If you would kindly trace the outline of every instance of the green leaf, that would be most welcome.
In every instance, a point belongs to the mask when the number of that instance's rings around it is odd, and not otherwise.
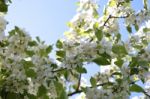
[[[99,23],[97,21],[93,26],[94,29],[97,30],[95,29],[99,28]]]
[[[17,94],[16,93],[12,93],[8,92],[9,93],[5,96],[8,98],[5,99],[18,99]]]
[[[116,6],[117,2],[115,0],[111,0],[109,3],[110,8],[111,7]]]
[[[8,6],[6,4],[2,3],[0,3],[0,12],[6,13],[8,10]]]
[[[138,62],[139,66],[148,66],[149,64],[150,63],[144,60],[139,60]]]
[[[112,50],[114,53],[119,55],[119,56],[128,54],[126,50],[125,46],[121,45],[114,45],[112,48]]]
[[[59,50],[61,51],[57,51],[56,54],[57,56],[62,58],[65,57],[65,51]]]
[[[16,32],[14,28],[13,30],[9,31],[9,35],[11,36],[15,35]]]
[[[147,2],[148,4],[147,0],[143,0],[144,6],[144,7],[147,11],[148,7],[146,6],[148,6]]]
[[[56,99],[68,99],[66,92],[62,84],[57,81],[54,81],[55,87],[57,94],[58,98]]]
[[[25,69],[25,70],[31,68],[29,67],[33,67],[35,65],[31,62],[33,61],[28,61],[22,60],[21,62]]]
[[[124,61],[120,59],[118,59],[118,60],[114,62],[114,64],[120,67],[123,65]]]
[[[29,94],[27,95],[29,99],[37,99],[37,97],[31,94]]]
[[[121,76],[123,75],[119,72],[115,72],[111,74],[113,75],[117,75]]]
[[[93,62],[94,62],[98,65],[110,65],[110,61],[104,57],[100,57],[99,55],[99,57],[93,60]]]
[[[95,32],[95,34],[98,40],[101,41],[103,37],[103,34],[101,29],[96,29]]]
[[[28,45],[32,47],[33,46],[37,46],[38,45],[36,41],[32,41],[28,42]]]
[[[132,84],[134,85],[131,85],[129,89],[130,89],[131,92],[143,92],[144,90],[142,87],[136,84]]]
[[[19,27],[15,26],[15,30],[17,34],[18,33],[21,37],[22,36],[26,35],[24,33]]]
[[[139,29],[139,27],[136,23],[134,26],[136,31],[140,30]]]
[[[76,68],[77,72],[82,73],[87,73],[87,72],[86,68],[82,67],[83,66],[79,66]]]
[[[26,71],[25,72],[27,77],[36,77],[37,74],[36,73],[33,69],[26,69]]]
[[[143,28],[143,32],[145,32],[145,33],[150,31],[150,28]]]
[[[136,57],[132,57],[132,60],[129,65],[131,67],[136,67],[138,64],[138,58]]]
[[[34,55],[36,53],[34,51],[26,50],[25,52],[29,57],[30,55],[30,57]]]
[[[52,46],[50,44],[46,49],[46,54],[48,55],[52,50]]]
[[[37,36],[36,39],[38,42],[41,42],[40,38]]]
[[[116,37],[117,37],[116,40],[117,43],[120,39],[121,41],[121,34],[119,32]]]
[[[131,33],[132,33],[132,29],[130,25],[129,25],[126,27],[128,32]]]
[[[46,95],[47,91],[47,89],[42,85],[41,85],[38,90],[38,96],[41,96]]]
[[[130,75],[138,74],[139,73],[139,69],[137,68],[131,68],[130,73]]]
[[[68,97],[65,90],[63,90],[60,95],[59,98],[60,99],[68,99]]]
[[[111,60],[111,56],[105,52],[101,54],[98,54],[102,57],[104,57],[108,59],[109,60]]]
[[[92,9],[95,11],[93,12],[94,18],[98,18],[99,16],[99,14],[97,10],[96,9]]]
[[[59,39],[56,43],[56,47],[60,49],[63,48],[63,45],[61,41]]]
[[[92,86],[92,87],[96,87],[96,85],[97,83],[95,78],[93,77],[90,78],[90,82]]]

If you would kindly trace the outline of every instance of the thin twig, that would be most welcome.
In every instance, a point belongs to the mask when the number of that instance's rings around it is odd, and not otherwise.
[[[77,92],[79,90],[81,82],[81,73],[79,76],[78,84],[76,90]]]
[[[82,90],[76,90],[73,92],[68,94],[68,96],[74,96],[72,95],[78,94],[84,91]],[[103,86],[109,83],[110,82],[106,83],[96,85],[96,87]],[[92,85],[91,87],[87,87],[89,88],[93,88]]]

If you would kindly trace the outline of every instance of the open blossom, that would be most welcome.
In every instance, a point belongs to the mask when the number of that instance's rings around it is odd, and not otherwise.
[[[8,33],[6,37],[4,32],[7,23],[4,18],[0,16],[0,94],[3,94],[3,86],[7,93],[8,92],[15,93],[18,97],[21,93],[21,95],[25,95],[24,98],[27,99],[31,96],[35,97],[38,99],[56,99],[61,97],[65,99],[71,95],[77,94],[81,92],[77,99],[130,99],[129,95],[132,94],[132,90],[139,91],[141,88],[136,87],[136,81],[141,80],[145,84],[143,94],[147,94],[150,95],[150,74],[149,70],[150,54],[150,21],[147,22],[142,26],[144,22],[150,19],[150,11],[145,9],[136,14],[134,10],[133,10],[128,2],[133,0],[108,0],[108,4],[104,12],[104,16],[99,16],[98,6],[94,0],[79,0],[79,7],[76,14],[73,18],[68,24],[71,29],[66,33],[68,34],[63,41],[57,42],[56,47],[58,48],[56,52],[57,60],[59,63],[55,65],[55,61],[51,59],[49,55],[51,48],[38,38],[33,40],[28,33],[24,30],[17,27],[13,30]],[[95,63],[100,67],[100,71],[93,75],[89,81],[88,81],[80,75],[86,74],[87,71],[85,65],[89,63]],[[119,29],[120,23],[120,19],[124,21],[126,26],[132,26],[126,28],[130,32],[133,26],[135,26],[137,33],[129,33],[129,38],[128,42],[122,40],[121,31],[124,28]],[[145,99],[142,97],[135,97],[132,99]]]
[[[145,50],[146,50],[147,53],[150,53],[150,43],[149,43]]]
[[[86,99],[86,95],[83,93],[80,94],[80,95],[75,98],[76,99]]]
[[[6,27],[7,23],[8,22],[4,19],[5,18],[0,16],[0,32],[4,31]]]
[[[0,35],[0,41],[2,41],[5,37],[5,33],[3,32],[1,32]]]
[[[5,35],[4,30],[6,29],[7,21],[3,18],[5,17],[0,16],[0,41],[4,39]]]

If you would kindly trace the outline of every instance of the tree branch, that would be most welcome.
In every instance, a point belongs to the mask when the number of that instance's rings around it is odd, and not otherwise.
[[[103,26],[106,26],[107,22],[112,18],[125,18],[129,17],[129,14],[125,15],[127,16],[115,16],[109,15],[107,19],[104,23]]]
[[[147,92],[143,91],[143,92],[146,96],[150,98],[150,96]]]
[[[76,90],[77,92],[79,90],[81,82],[81,73],[79,76],[78,84]]]
[[[50,71],[53,72],[53,73],[63,71],[68,69],[66,68],[62,68],[54,70]]]
[[[68,96],[72,96],[76,94],[78,94],[84,91],[82,90],[76,90],[73,92],[68,94]],[[103,86],[109,83],[109,82],[105,83],[96,85],[96,87]],[[86,87],[89,88],[94,88],[92,86],[90,87]]]

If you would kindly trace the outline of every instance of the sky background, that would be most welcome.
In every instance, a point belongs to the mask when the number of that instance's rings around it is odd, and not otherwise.
[[[63,33],[68,30],[68,28],[66,24],[68,21],[72,19],[72,18],[76,13],[76,7],[77,9],[76,2],[79,0],[11,0],[13,1],[9,8],[8,14],[6,16],[7,21],[8,19],[9,24],[8,24],[6,32],[12,29],[13,29],[14,26],[18,26],[25,29],[29,34],[33,37],[39,36],[42,40],[46,41],[47,44],[55,44],[55,43],[58,39],[63,37]],[[87,78],[94,73],[100,69],[93,65],[95,64],[91,64],[87,66],[89,74],[83,76]],[[132,5],[136,10],[137,11],[141,9],[142,7],[142,0],[135,0],[132,3]],[[99,12],[102,13],[103,10],[102,9],[107,0],[97,0],[101,3],[98,4],[102,4],[100,6]],[[123,35],[123,39],[127,39],[127,35],[125,33],[125,28],[122,27],[121,32]],[[136,1],[140,1],[139,2],[135,4],[134,2],[138,2]],[[148,0],[149,2],[150,5],[150,0]],[[51,56],[54,57],[54,54]]]

